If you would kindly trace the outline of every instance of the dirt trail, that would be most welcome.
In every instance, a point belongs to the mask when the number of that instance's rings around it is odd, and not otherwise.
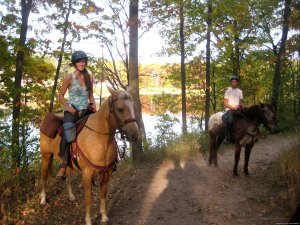
[[[295,135],[286,136],[278,135],[261,140],[255,144],[251,155],[249,167],[250,177],[246,177],[242,174],[244,161],[242,153],[238,169],[240,176],[232,177],[233,155],[233,145],[225,148],[218,154],[219,168],[209,167],[207,163],[207,156],[199,156],[193,160],[181,161],[173,161],[169,160],[155,166],[148,164],[133,170],[123,171],[121,165],[110,183],[109,200],[109,210],[110,224],[149,225],[233,225],[259,225],[264,224],[268,225],[287,222],[285,206],[279,202],[283,199],[284,192],[280,191],[278,186],[271,176],[273,164],[280,152],[299,144],[299,138]],[[65,190],[61,191],[60,184],[55,186],[51,192],[52,197],[46,206],[40,206],[35,211],[36,218],[31,218],[27,224],[84,224],[83,192],[78,176],[74,181],[74,192],[77,198],[75,202],[67,201]],[[99,208],[99,191],[94,187],[94,195],[93,218],[94,224],[99,224],[100,219],[97,213]]]

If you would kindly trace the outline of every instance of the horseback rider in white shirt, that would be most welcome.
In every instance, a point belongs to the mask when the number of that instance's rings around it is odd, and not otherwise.
[[[231,133],[230,128],[233,121],[233,116],[238,108],[243,108],[243,95],[242,90],[238,88],[239,77],[237,76],[232,76],[230,79],[231,87],[227,87],[229,88],[225,91],[224,100],[224,104],[226,112],[223,118],[225,118],[222,120],[226,123],[225,130],[225,138],[224,143],[228,145],[231,141]]]

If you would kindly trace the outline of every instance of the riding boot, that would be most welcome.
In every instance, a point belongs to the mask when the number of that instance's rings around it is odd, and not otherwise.
[[[59,170],[56,176],[56,179],[62,180],[66,179],[66,169],[68,153],[69,148],[70,144],[67,141],[64,134],[63,134],[61,139],[60,146],[60,153],[59,151],[60,163]]]
[[[225,129],[225,138],[223,143],[228,145],[229,144],[231,143],[231,138],[230,125],[228,124],[226,124]]]

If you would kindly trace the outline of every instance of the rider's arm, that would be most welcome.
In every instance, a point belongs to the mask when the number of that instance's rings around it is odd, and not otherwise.
[[[233,110],[237,109],[237,107],[234,107],[229,104],[229,99],[225,98],[224,99],[224,105],[225,107],[230,109]]]
[[[93,93],[93,86],[89,92],[89,102],[92,103],[92,106],[95,111],[96,111],[96,105]],[[94,78],[92,74],[90,75],[91,83],[92,85],[94,81]]]
[[[244,107],[243,103],[243,99],[240,99],[239,104],[239,105],[242,109]]]

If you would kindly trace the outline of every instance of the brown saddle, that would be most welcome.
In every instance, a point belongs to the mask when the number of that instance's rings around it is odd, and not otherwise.
[[[47,112],[49,113],[46,113],[45,117],[41,125],[40,130],[42,133],[51,138],[55,138],[58,133],[61,135],[63,130],[63,117],[58,116],[53,113]],[[76,135],[78,135],[84,126],[89,116],[92,112],[89,112],[82,118],[77,121],[76,126]]]

